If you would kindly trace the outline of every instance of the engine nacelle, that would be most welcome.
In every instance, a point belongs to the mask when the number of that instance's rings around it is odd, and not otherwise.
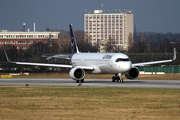
[[[139,69],[135,67],[133,68],[132,68],[127,72],[125,74],[126,78],[131,79],[136,79],[139,75]]]
[[[74,80],[80,80],[84,79],[85,75],[85,71],[81,68],[75,67],[76,68],[72,68],[69,73],[69,76]]]

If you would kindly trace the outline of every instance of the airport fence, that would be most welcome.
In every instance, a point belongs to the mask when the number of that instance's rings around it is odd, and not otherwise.
[[[180,75],[180,66],[165,66],[161,67],[138,67],[141,74],[143,74],[144,71],[144,74],[164,74],[175,73],[179,73]]]

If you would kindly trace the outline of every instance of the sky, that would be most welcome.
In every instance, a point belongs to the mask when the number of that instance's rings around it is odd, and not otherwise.
[[[170,32],[175,33],[180,33],[180,0],[0,0],[0,30],[21,31],[23,28],[23,23],[26,22],[26,27],[33,31],[33,23],[37,24],[36,25],[36,31],[45,31],[47,27],[50,29],[54,29],[70,31],[68,27],[70,23],[73,24],[74,30],[84,30],[84,17],[85,11],[91,12],[101,9],[107,11],[107,10],[115,12],[115,9],[120,10],[118,9],[125,10],[132,10],[134,18],[134,24],[138,32],[144,32],[146,31],[164,33]],[[103,3],[103,8],[102,6]]]

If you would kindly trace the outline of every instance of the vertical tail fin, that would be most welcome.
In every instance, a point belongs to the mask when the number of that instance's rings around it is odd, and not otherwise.
[[[79,53],[79,51],[77,45],[75,36],[72,28],[72,24],[69,24],[70,33],[71,37],[71,47],[72,53]]]

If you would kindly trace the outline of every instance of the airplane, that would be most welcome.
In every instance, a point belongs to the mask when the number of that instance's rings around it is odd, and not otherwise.
[[[139,70],[137,66],[140,66],[154,64],[170,62],[174,61],[176,58],[176,48],[173,49],[174,54],[173,59],[167,60],[156,61],[137,63],[132,63],[128,56],[122,53],[83,53],[79,52],[74,33],[72,28],[72,24],[69,24],[70,33],[71,39],[71,46],[72,54],[71,54],[66,58],[69,59],[71,61],[71,65],[55,64],[38,63],[20,62],[16,62],[10,61],[7,55],[6,51],[4,51],[8,62],[18,64],[25,65],[44,66],[58,67],[67,68],[71,68],[70,73],[69,71],[69,76],[78,83],[80,83],[78,82],[84,83],[85,73],[88,71],[92,73],[98,74],[114,74],[116,75],[112,77],[112,82],[116,82],[123,83],[122,74],[125,74],[126,78],[134,80],[132,79],[134,79],[138,78],[139,74]]]

